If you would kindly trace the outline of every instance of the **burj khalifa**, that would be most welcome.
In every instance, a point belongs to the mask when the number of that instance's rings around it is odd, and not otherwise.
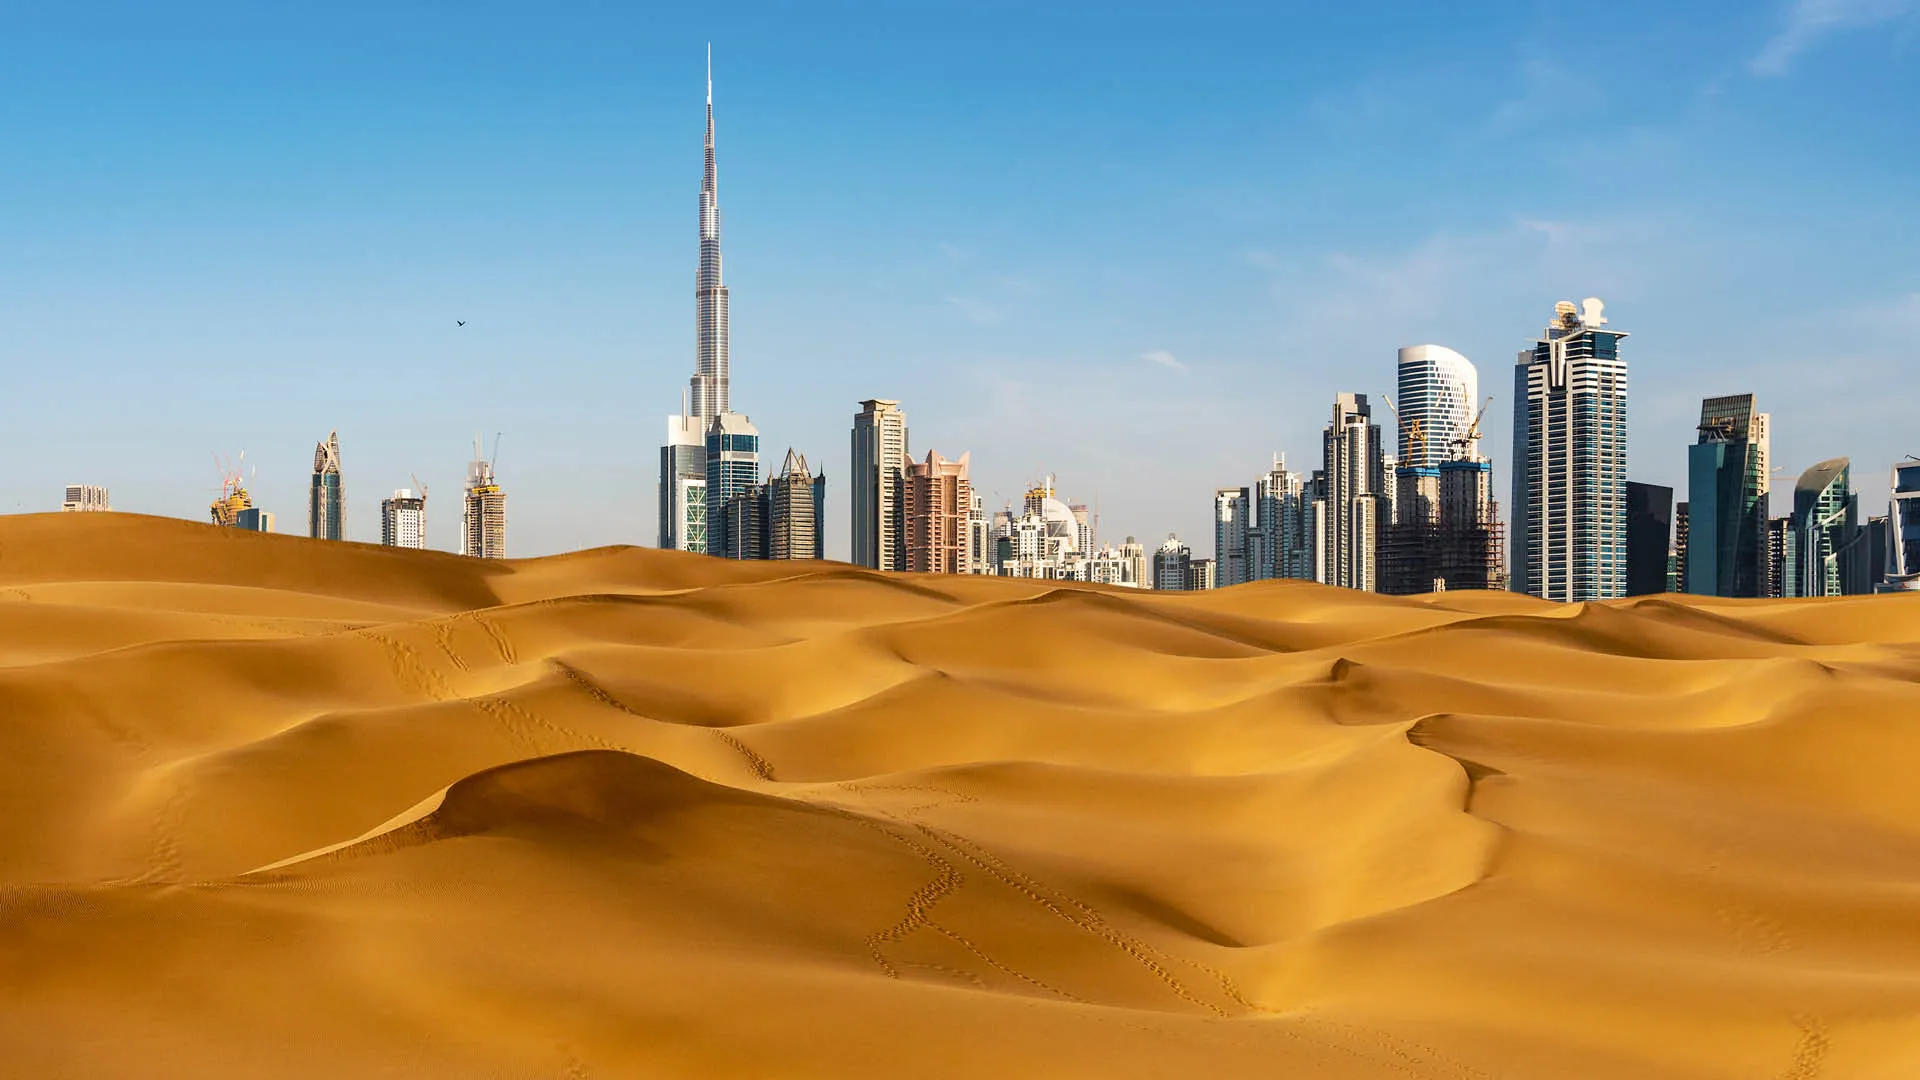
[[[718,203],[712,86],[711,51],[709,47],[707,87],[704,174],[699,200],[699,257],[695,286],[696,325],[695,366],[680,412],[667,418],[667,439],[661,450],[659,496],[659,547],[716,554],[724,553],[723,516],[727,501],[736,493],[750,489],[758,478],[758,433],[747,418],[730,409],[728,295],[722,274],[721,215]]]
[[[709,49],[706,109],[704,175],[699,202],[699,260],[696,281],[697,332],[695,372],[690,381],[691,414],[707,426],[718,415],[729,411],[729,376],[728,291],[722,279],[721,216],[718,204],[712,90],[711,53]]]

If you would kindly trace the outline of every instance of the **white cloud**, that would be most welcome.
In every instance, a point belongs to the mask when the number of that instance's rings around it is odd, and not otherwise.
[[[1914,0],[1794,0],[1786,12],[1785,25],[1749,63],[1749,69],[1758,76],[1780,76],[1787,71],[1793,59],[1823,37],[1836,32],[1876,25],[1900,18],[1914,9]]]
[[[1154,350],[1141,355],[1140,359],[1156,364],[1178,373],[1185,374],[1188,370],[1187,366],[1166,350]]]
[[[950,295],[944,298],[945,302],[960,311],[967,319],[980,326],[996,326],[1002,321],[999,312],[980,301],[970,297]]]

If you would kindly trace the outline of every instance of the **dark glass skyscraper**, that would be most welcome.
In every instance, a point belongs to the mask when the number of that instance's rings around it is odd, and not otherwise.
[[[1689,541],[1684,569],[1684,592],[1727,597],[1758,597],[1765,594],[1768,572],[1769,415],[1757,411],[1753,394],[1708,398],[1703,401],[1697,443],[1689,448]]]
[[[1669,487],[1630,481],[1627,485],[1627,596],[1660,594],[1667,591],[1667,566],[1672,539],[1673,490]]]

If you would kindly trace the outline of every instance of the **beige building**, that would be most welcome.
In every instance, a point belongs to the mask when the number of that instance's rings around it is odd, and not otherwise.
[[[852,433],[851,518],[851,560],[854,564],[884,571],[899,571],[907,567],[904,521],[906,475],[910,460],[906,418],[897,401],[871,398],[861,402],[862,411],[855,416]]]
[[[926,573],[969,573],[974,565],[972,517],[976,501],[969,476],[970,453],[964,453],[957,461],[945,459],[930,450],[925,461],[909,465],[905,482],[904,533],[907,571]]]

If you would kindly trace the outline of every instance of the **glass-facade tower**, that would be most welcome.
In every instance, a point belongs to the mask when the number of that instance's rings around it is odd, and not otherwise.
[[[344,538],[344,497],[342,483],[339,440],[335,431],[316,446],[310,489],[309,516],[309,537],[338,541]]]
[[[1728,597],[1759,597],[1766,593],[1768,553],[1769,415],[1756,411],[1754,395],[1744,394],[1704,399],[1696,444],[1689,448],[1689,540],[1683,590],[1690,593]]]
[[[1618,346],[1629,334],[1607,329],[1601,301],[1589,297],[1580,308],[1564,300],[1557,305],[1554,320],[1532,348],[1519,354],[1516,372],[1513,589],[1550,600],[1580,602],[1625,596],[1627,588],[1627,543],[1626,530],[1627,368]]]
[[[707,430],[705,443],[707,551],[721,555],[730,551],[726,534],[726,507],[735,496],[753,492],[759,480],[759,434],[747,417],[731,412],[717,415]]]

